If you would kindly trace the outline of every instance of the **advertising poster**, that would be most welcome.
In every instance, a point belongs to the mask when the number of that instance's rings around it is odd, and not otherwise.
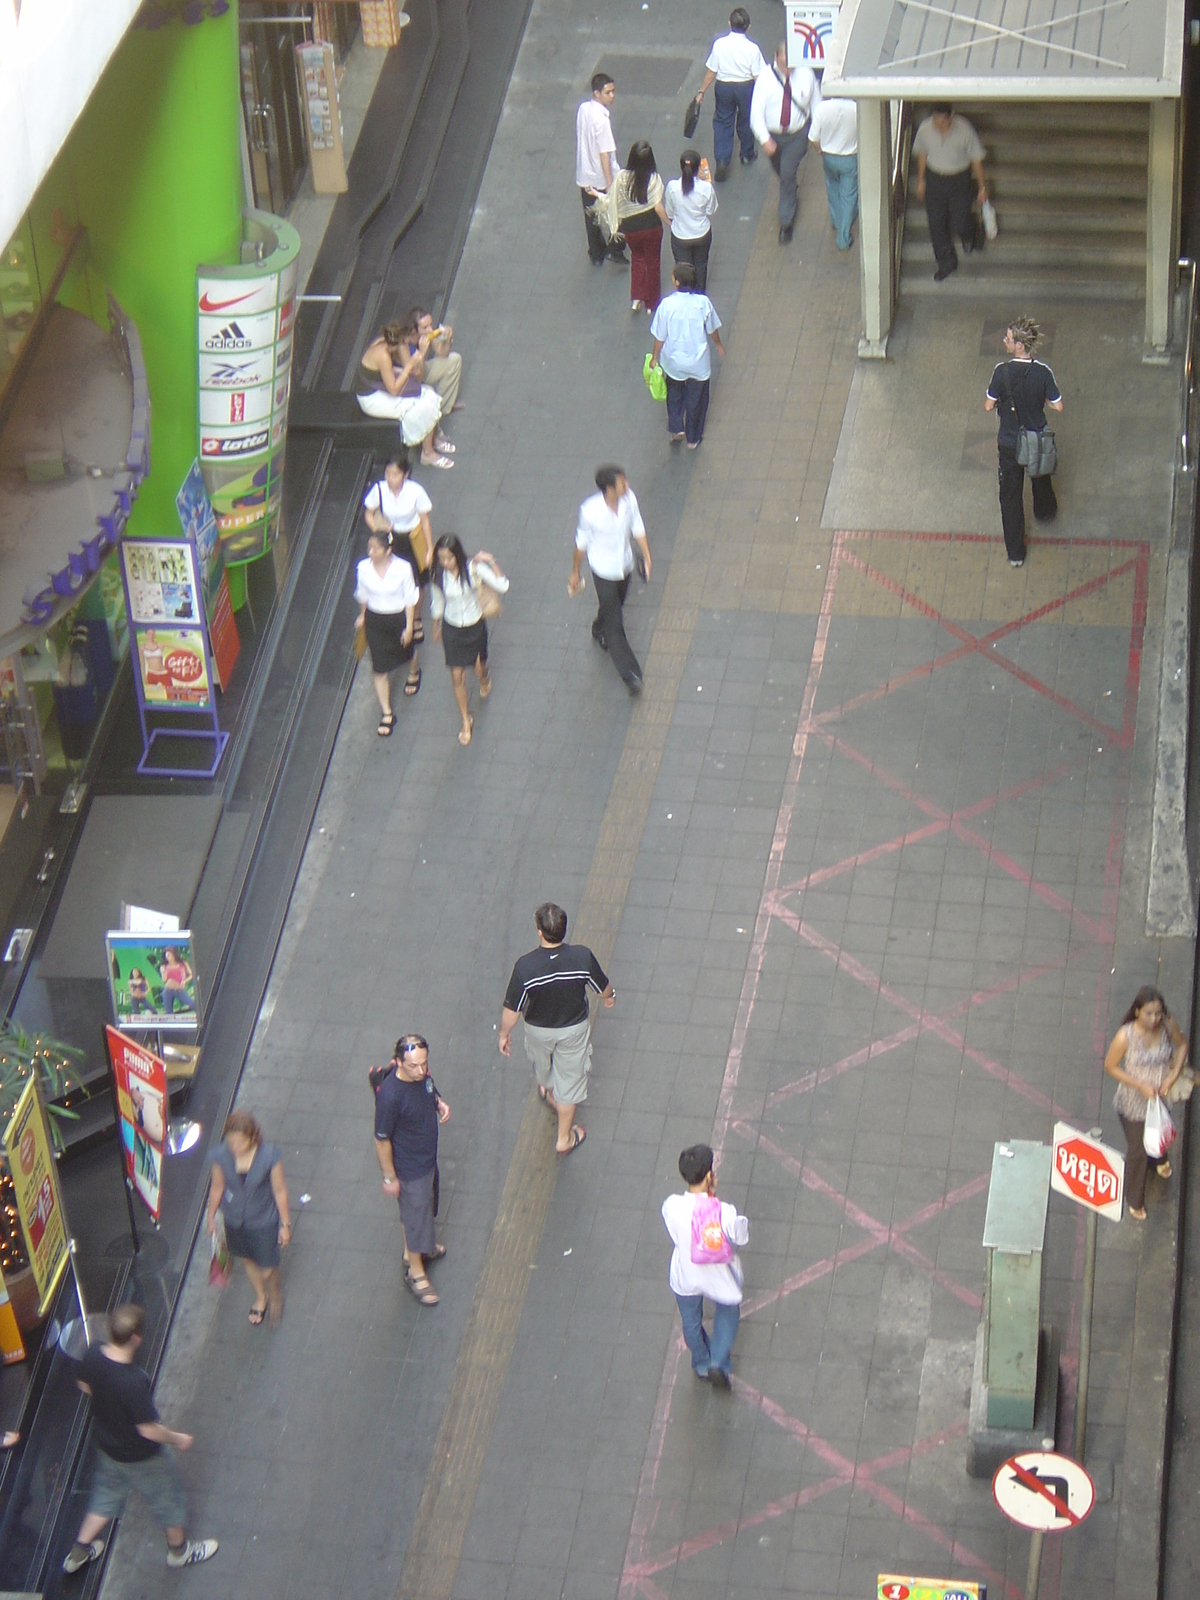
[[[196,1030],[199,1026],[200,1012],[192,936],[187,930],[161,935],[113,930],[105,935],[110,994],[117,1026],[138,1031]]]
[[[2,1274],[0,1272],[0,1361],[5,1365],[25,1359],[26,1353],[21,1335]]]
[[[199,464],[195,460],[176,497],[177,508],[185,537],[194,547],[199,566],[209,640],[218,686],[227,690],[241,647],[230,599],[223,548]]]
[[[261,556],[274,541],[279,526],[296,301],[298,237],[289,225],[274,217],[263,217],[279,243],[271,258],[282,262],[278,272],[250,267],[198,268],[197,279],[199,462],[227,562],[243,562]]]
[[[130,608],[129,621],[135,625],[152,625],[173,621],[196,625],[199,621],[196,574],[192,545],[185,541],[158,541],[128,538],[121,541],[120,549],[128,585]]]
[[[156,1223],[160,1218],[163,1150],[169,1110],[165,1063],[157,1056],[110,1026],[106,1028],[107,1049],[116,1087],[121,1136],[127,1176]]]
[[[69,1260],[67,1229],[47,1125],[35,1083],[31,1080],[22,1094],[3,1138],[16,1196],[16,1207],[39,1298],[39,1316],[46,1314]]]
[[[148,708],[186,705],[202,709],[211,706],[212,695],[202,643],[196,631],[147,628],[137,632],[137,654],[144,700]]]

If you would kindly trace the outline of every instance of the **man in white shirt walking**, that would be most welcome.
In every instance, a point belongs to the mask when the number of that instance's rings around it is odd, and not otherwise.
[[[829,98],[822,100],[811,121],[808,139],[821,152],[831,221],[837,236],[837,249],[848,250],[853,242],[852,227],[858,213],[857,106],[853,100]]]
[[[730,32],[715,39],[705,65],[707,69],[695,102],[700,105],[709,87],[715,83],[713,128],[715,165],[714,178],[719,183],[727,178],[733,154],[735,127],[740,148],[740,159],[743,166],[757,160],[757,151],[750,123],[751,103],[755,81],[766,69],[766,63],[756,43],[747,36],[751,18],[740,5],[730,14]]]
[[[988,197],[983,165],[985,150],[973,125],[948,104],[938,104],[920,125],[913,140],[912,153],[917,159],[917,197],[924,201],[933,250],[936,258],[935,282],[945,281],[959,266],[953,238],[959,237],[967,254],[983,247],[983,228],[972,207],[976,194],[981,205]]]
[[[606,257],[627,263],[623,240],[615,239],[608,244],[590,208],[599,194],[607,193],[615,173],[615,140],[612,132],[610,110],[615,98],[615,82],[607,73],[597,72],[591,80],[591,96],[578,106],[576,127],[577,141],[576,181],[580,189],[584,213],[589,256],[594,266],[602,264]]]
[[[651,560],[646,533],[636,498],[621,466],[603,465],[594,474],[598,492],[586,500],[580,508],[572,570],[568,582],[569,595],[576,598],[586,586],[580,570],[585,553],[596,585],[598,612],[592,626],[592,636],[602,649],[608,650],[621,677],[632,695],[640,691],[643,681],[641,669],[624,631],[622,610],[634,566],[633,545],[637,543],[644,578],[650,578]]]
[[[766,151],[780,182],[778,210],[780,244],[792,242],[797,206],[797,177],[800,164],[807,151],[809,121],[821,104],[820,90],[812,70],[806,66],[788,67],[786,42],[777,47],[772,66],[760,75],[754,87],[751,110],[751,125],[758,142]]]
[[[669,1274],[670,1287],[675,1294],[695,1375],[726,1391],[730,1390],[731,1354],[740,1320],[743,1278],[741,1263],[733,1247],[749,1244],[748,1218],[738,1214],[734,1205],[717,1201],[713,1149],[702,1144],[686,1148],[679,1157],[679,1171],[687,1186],[686,1193],[667,1196],[662,1207],[663,1219],[674,1245]],[[715,1304],[711,1338],[703,1327],[703,1301],[706,1296]]]

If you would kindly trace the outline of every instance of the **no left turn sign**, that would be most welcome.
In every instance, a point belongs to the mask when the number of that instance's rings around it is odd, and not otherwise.
[[[1026,1452],[1007,1459],[993,1477],[993,1495],[1000,1510],[1012,1521],[1025,1528],[1036,1531],[1064,1531],[1078,1525],[1089,1515],[1095,1500],[1094,1483],[1087,1471],[1071,1458],[1052,1452]]]

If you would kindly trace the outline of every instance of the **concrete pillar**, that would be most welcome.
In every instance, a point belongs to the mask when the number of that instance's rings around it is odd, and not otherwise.
[[[1178,156],[1179,102],[1175,100],[1150,101],[1146,242],[1146,306],[1145,343],[1147,360],[1161,357],[1170,341],[1172,305],[1177,274],[1179,217],[1178,212]]]
[[[891,188],[892,154],[890,128],[890,103],[886,100],[868,99],[858,101],[858,116],[861,291],[863,334],[859,343],[859,357],[885,359],[894,309],[892,261],[896,227]]]

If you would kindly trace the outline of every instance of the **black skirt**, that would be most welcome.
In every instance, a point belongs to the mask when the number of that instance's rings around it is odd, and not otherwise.
[[[365,620],[365,631],[373,672],[385,675],[411,660],[414,648],[412,641],[405,645],[401,641],[407,625],[407,612],[389,613],[377,613],[367,608]]]
[[[474,624],[458,628],[443,621],[442,632],[446,667],[451,668],[471,668],[479,660],[486,664],[488,657],[488,640],[486,620],[482,618]]]
[[[415,581],[420,589],[429,584],[429,570],[422,570],[418,563],[412,546],[410,533],[393,530],[389,536],[389,548],[395,556],[407,562],[412,570]]]

